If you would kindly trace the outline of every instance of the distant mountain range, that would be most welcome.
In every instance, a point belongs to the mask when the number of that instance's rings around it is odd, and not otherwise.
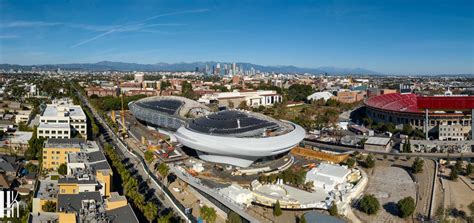
[[[0,64],[0,69],[6,70],[15,69],[30,70],[34,67],[41,70],[54,70],[58,68],[66,70],[104,71],[108,70],[117,71],[194,71],[196,67],[200,70],[203,70],[207,64],[211,68],[218,63],[213,61],[205,62],[177,63],[165,63],[145,64],[118,62],[102,61],[95,63],[82,63],[60,64],[28,65],[4,64]],[[292,66],[267,66],[248,63],[237,63],[237,66],[241,67],[245,70],[250,70],[252,67],[256,70],[264,72],[291,73],[297,73],[301,74],[305,73],[316,74],[361,74],[374,75],[382,73],[362,68],[345,68],[329,67],[307,68]],[[220,62],[221,64],[230,64],[232,63]]]

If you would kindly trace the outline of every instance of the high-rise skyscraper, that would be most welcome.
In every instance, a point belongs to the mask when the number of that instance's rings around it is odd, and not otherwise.
[[[215,73],[215,75],[220,75],[221,72],[221,68],[220,63],[217,63]]]

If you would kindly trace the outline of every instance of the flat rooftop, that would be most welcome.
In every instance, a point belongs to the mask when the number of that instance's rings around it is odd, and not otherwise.
[[[43,117],[60,117],[65,116],[63,117],[68,117],[68,116],[73,118],[77,117],[78,118],[85,118],[85,114],[81,106],[77,105],[62,105],[48,104],[42,114]]]
[[[48,199],[56,199],[58,195],[59,191],[57,190],[59,189],[58,185],[58,181],[52,180],[41,180],[40,182],[39,180],[39,185],[35,197],[34,195],[35,198]]]
[[[82,201],[89,201],[93,200],[97,203],[102,201],[102,196],[101,198],[100,192],[96,191],[92,192],[81,192],[77,194],[59,194],[58,197],[58,210],[64,212],[68,211],[69,212],[79,212],[82,208]]]
[[[312,170],[316,170],[319,174],[341,178],[345,177],[346,175],[350,173],[350,170],[342,166],[324,163],[322,163],[317,167]]]
[[[46,128],[50,128],[66,130],[70,130],[70,125],[66,123],[40,123],[38,128],[41,129]]]
[[[49,138],[46,142],[44,148],[81,148],[81,145],[85,143],[85,141],[86,140],[77,138],[69,139],[56,139]]]
[[[389,144],[390,140],[391,140],[390,138],[378,137],[369,137],[365,143],[365,144],[376,145],[384,146],[388,144]]]

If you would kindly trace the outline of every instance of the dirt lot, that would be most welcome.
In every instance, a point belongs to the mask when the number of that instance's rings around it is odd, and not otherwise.
[[[376,215],[370,216],[367,215],[358,211],[355,211],[357,216],[361,219],[362,222],[406,222],[406,220],[398,217],[396,203],[401,199],[408,196],[416,197],[416,191],[415,184],[407,172],[403,168],[391,166],[376,166],[369,177],[369,183],[367,188],[365,194],[373,194],[380,201],[381,209]]]
[[[450,209],[454,209],[465,212],[467,214],[469,214],[468,205],[474,201],[474,191],[465,183],[471,183],[468,181],[464,181],[460,178],[456,181],[452,181],[448,179],[450,173],[449,169],[441,176],[445,189],[444,193],[443,202],[444,208]]]

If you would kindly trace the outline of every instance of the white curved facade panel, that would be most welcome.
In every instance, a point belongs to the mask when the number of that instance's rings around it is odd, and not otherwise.
[[[269,137],[255,138],[240,138],[229,136],[225,136],[211,135],[197,132],[190,130],[183,126],[179,128],[175,134],[176,137],[180,143],[190,148],[197,150],[200,158],[207,161],[221,163],[225,163],[242,167],[248,167],[256,160],[262,157],[277,155],[288,151],[291,149],[304,139],[305,135],[305,131],[300,125],[292,124],[296,127],[292,131],[283,135]]]

